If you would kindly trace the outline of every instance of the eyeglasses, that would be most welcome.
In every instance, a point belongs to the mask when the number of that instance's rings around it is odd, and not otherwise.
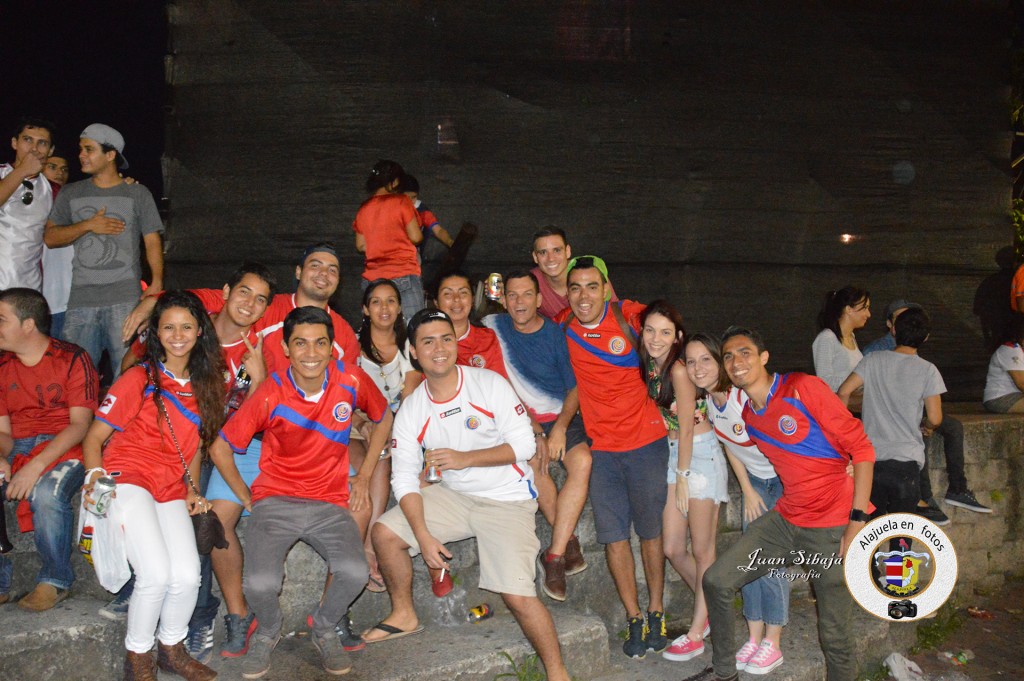
[[[24,180],[20,183],[24,186],[26,190],[25,194],[21,198],[23,204],[27,206],[32,204],[34,197],[33,193],[34,189],[33,185],[27,180]]]

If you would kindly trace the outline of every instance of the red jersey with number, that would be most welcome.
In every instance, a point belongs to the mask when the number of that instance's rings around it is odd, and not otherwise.
[[[504,363],[504,359],[499,340],[494,331],[489,328],[475,326],[470,324],[467,333],[457,341],[458,345],[457,364],[471,367],[491,369],[508,380],[508,375]]]
[[[131,368],[116,381],[96,411],[96,417],[116,430],[103,450],[103,466],[119,484],[133,484],[146,489],[160,503],[186,498],[183,465],[174,441],[176,439],[186,463],[190,463],[198,451],[200,444],[200,420],[198,406],[190,381],[176,378],[160,364],[157,373],[160,383],[162,400],[173,430],[173,437],[164,416],[159,412],[154,397],[154,387],[149,381],[146,365],[138,365]]]
[[[354,363],[331,363],[326,373],[321,391],[315,395],[307,395],[294,383],[290,370],[273,374],[260,385],[222,429],[221,436],[236,452],[244,452],[255,433],[264,431],[260,471],[251,488],[253,502],[272,496],[294,497],[331,503],[347,508],[349,497],[349,445],[353,413],[357,408],[378,424],[389,408],[387,401],[367,374]]]
[[[764,409],[758,410],[748,401],[741,414],[749,436],[772,464],[783,485],[783,496],[774,507],[785,519],[796,526],[814,528],[848,525],[854,494],[854,480],[846,472],[847,464],[876,460],[874,449],[861,424],[820,378],[801,373],[775,374]],[[871,513],[875,508],[869,503],[864,511]]]
[[[566,328],[570,359],[576,376],[581,414],[585,423],[588,436],[592,438],[594,451],[621,452],[637,449],[668,435],[656,402],[650,398],[639,368],[640,360],[631,339],[626,337],[607,301],[602,316],[594,328],[586,328],[575,318]],[[620,303],[624,319],[636,334],[639,329],[639,318],[647,306],[627,300]]]

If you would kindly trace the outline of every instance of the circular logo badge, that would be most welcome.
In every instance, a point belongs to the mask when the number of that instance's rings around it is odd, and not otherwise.
[[[467,429],[474,430],[478,428],[481,424],[481,420],[476,416],[470,416],[465,420],[465,425]]]
[[[346,402],[340,402],[333,407],[333,417],[339,422],[344,422],[350,419],[351,413],[351,406]]]
[[[732,428],[734,435],[740,436],[744,433],[744,428],[743,424],[738,423],[734,424]]]
[[[786,415],[781,417],[778,423],[779,430],[787,436],[792,435],[797,431],[797,422],[792,416]]]
[[[873,615],[885,620],[917,620],[933,613],[949,598],[957,581],[958,562],[954,546],[943,530],[930,521],[914,514],[898,513],[885,515],[868,523],[855,537],[844,562],[845,576],[849,590],[859,605]]]
[[[621,337],[616,336],[612,338],[609,342],[609,348],[612,353],[617,354],[621,354],[625,350],[626,344],[625,340]]]
[[[484,368],[486,363],[484,358],[481,355],[477,354],[470,357],[469,364],[474,367],[480,368]]]

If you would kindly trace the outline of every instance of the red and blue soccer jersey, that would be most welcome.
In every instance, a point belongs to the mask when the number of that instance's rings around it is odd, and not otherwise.
[[[854,493],[854,480],[846,472],[848,462],[858,463],[875,460],[874,449],[861,424],[821,379],[801,373],[775,374],[765,407],[758,412],[749,401],[741,414],[748,434],[774,467],[783,485],[783,495],[775,507],[787,521],[797,526],[812,528],[842,526],[848,524]],[[872,507],[863,510],[873,512]]]
[[[649,397],[646,385],[639,370],[639,357],[630,339],[623,336],[623,331],[606,302],[604,313],[595,328],[587,329],[575,317],[566,329],[570,359],[576,376],[580,407],[587,433],[593,441],[594,451],[621,452],[638,449],[668,434],[656,402]],[[639,330],[639,317],[647,306],[628,300],[621,303],[623,315],[634,331]]]
[[[252,501],[274,496],[294,497],[325,502],[348,508],[349,444],[353,413],[357,408],[378,424],[389,408],[387,401],[367,374],[353,362],[347,363],[336,361],[328,367],[320,395],[308,396],[293,382],[290,370],[273,374],[260,385],[222,429],[221,436],[235,452],[243,453],[256,432],[264,432],[260,471],[252,486]]]
[[[266,360],[268,374],[288,370],[289,363],[282,346],[284,320],[289,313],[296,308],[295,294],[276,294],[268,306],[264,316],[251,327],[264,339],[264,356]],[[326,309],[333,323],[334,337],[332,356],[337,359],[355,363],[360,351],[358,341],[350,325],[332,309]],[[207,311],[211,314],[219,312],[224,306],[222,291],[217,289],[189,290],[198,296]]]
[[[125,372],[111,387],[107,395],[96,411],[96,418],[116,429],[103,451],[103,467],[116,477],[117,484],[135,484],[150,492],[156,502],[160,503],[186,498],[186,488],[183,478],[184,473],[179,454],[164,417],[159,412],[153,396],[154,388],[149,382],[146,365],[137,365]],[[178,380],[160,365],[157,374],[160,381],[162,400],[176,439],[186,462],[191,462],[200,446],[198,405],[190,382]]]
[[[500,343],[494,331],[488,328],[475,326],[470,324],[467,332],[463,337],[458,339],[457,365],[489,369],[499,374],[508,381],[508,378]]]

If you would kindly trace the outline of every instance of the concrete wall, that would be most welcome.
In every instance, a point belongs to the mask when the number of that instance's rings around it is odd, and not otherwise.
[[[895,296],[927,304],[937,324],[927,351],[959,399],[978,399],[987,358],[974,297],[981,295],[980,311],[1005,308],[994,255],[1010,243],[1005,18],[1001,3],[853,2],[591,2],[443,3],[428,0],[373,3],[178,0],[170,4],[172,57],[167,66],[171,95],[165,166],[172,216],[168,232],[168,279],[172,284],[217,285],[243,255],[264,259],[290,281],[290,260],[308,242],[329,237],[343,246],[346,278],[337,308],[356,320],[362,259],[353,248],[350,228],[369,169],[378,158],[394,158],[419,177],[423,197],[449,228],[472,220],[483,234],[470,254],[470,269],[483,273],[529,262],[530,233],[550,222],[568,229],[577,254],[594,251],[609,260],[618,292],[641,301],[664,295],[680,306],[690,328],[717,330],[738,321],[764,329],[778,368],[809,368],[815,314],[825,291],[853,282],[872,291],[877,316],[860,335],[864,343],[883,332],[880,310]],[[459,142],[458,159],[438,155],[437,124],[450,119]]]

